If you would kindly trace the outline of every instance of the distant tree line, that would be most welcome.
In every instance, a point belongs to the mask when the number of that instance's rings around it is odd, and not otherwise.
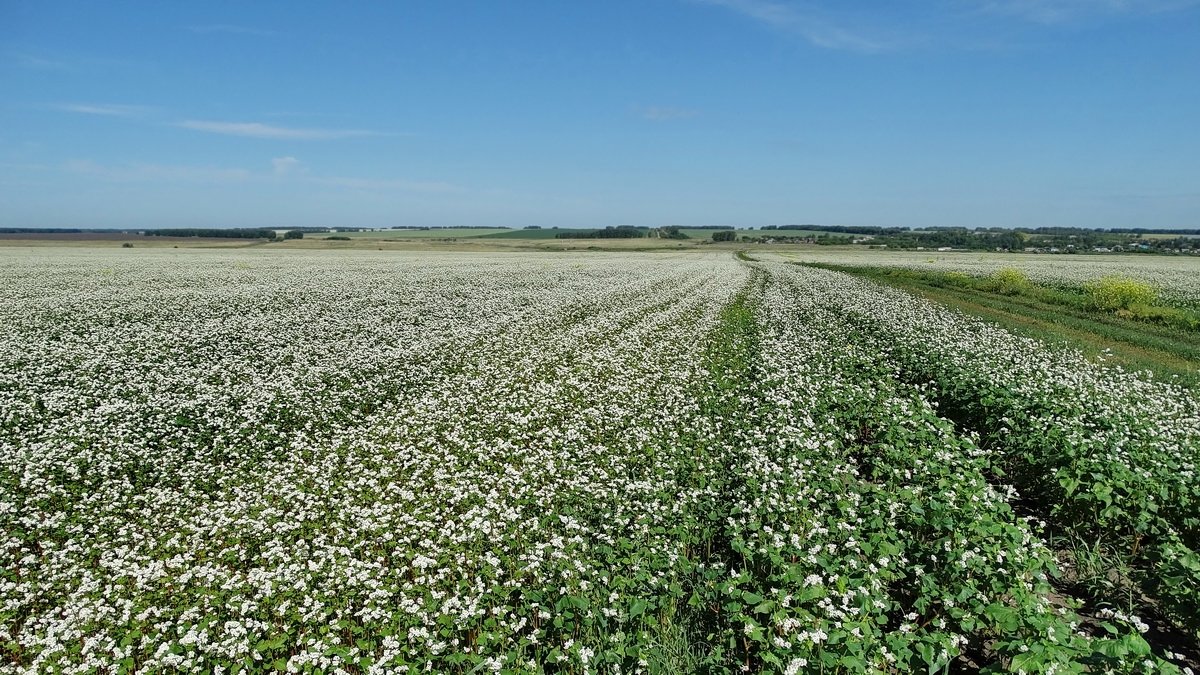
[[[388,229],[397,230],[416,230],[420,231],[439,230],[458,230],[481,229],[512,229],[511,227],[505,226],[477,225],[441,226],[404,226],[392,226]]]
[[[1200,235],[1200,229],[1181,229],[1177,230],[1171,229],[1126,228],[1109,228],[1105,231],[1113,233],[1123,233],[1139,235],[1147,234],[1166,235],[1191,235],[1195,236]]]
[[[931,228],[924,230],[906,230],[896,234],[872,237],[867,243],[905,249],[924,248],[949,248],[973,250],[997,250],[1018,251],[1027,250],[1057,252],[1106,251],[1174,252],[1200,250],[1200,240],[1182,235],[1169,238],[1158,236],[1151,238],[1144,236],[1155,233],[1143,231],[1116,232],[1099,229],[1040,227],[1015,229],[993,228],[970,229],[964,228]]]
[[[169,229],[159,229],[145,230],[144,235],[149,236],[192,237],[219,238],[252,239],[267,239],[272,240],[276,238],[275,230],[255,228],[171,228]]]
[[[617,239],[640,238],[648,236],[649,228],[629,226],[609,226],[603,229],[591,230],[564,230],[556,234],[556,238],[563,239]]]
[[[1162,235],[1200,235],[1200,229],[1175,229],[1153,228],[1093,228],[1071,227],[1038,227],[1036,228],[1014,228],[1014,231],[1040,235],[1051,235],[1068,236],[1073,235],[1120,234],[1145,235],[1149,234]],[[1002,228],[988,228],[992,230],[998,230]]]
[[[889,247],[902,248],[956,248],[978,250],[999,248],[1009,250],[1019,250],[1025,245],[1025,238],[1015,231],[993,232],[975,232],[962,229],[940,229],[919,232],[905,231],[884,237]]]
[[[107,233],[120,232],[120,230],[85,230],[78,228],[33,228],[11,227],[0,228],[0,234],[44,233],[65,234],[73,234],[87,232],[103,232]]]
[[[713,241],[744,241],[748,243],[776,243],[780,241],[824,245],[858,244],[899,249],[936,249],[989,250],[1073,253],[1082,252],[1200,253],[1200,229],[1179,229],[1127,227],[1097,228],[1047,226],[1010,228],[929,227],[925,228],[799,224],[764,226],[739,232],[729,226],[692,226],[674,225],[652,228],[623,225],[588,229],[569,229],[551,228],[558,239],[622,239],[652,237],[687,239],[688,230],[715,230]],[[301,239],[305,233],[359,231],[370,228],[344,227],[293,227],[279,235],[275,229],[257,228],[162,228],[143,230],[132,228],[69,228],[3,227],[0,234],[37,234],[140,233],[147,236],[277,240],[281,236],[285,239]],[[390,230],[462,230],[485,229],[510,230],[514,227],[458,226],[392,226]],[[803,236],[777,237],[771,233],[785,230],[805,232]],[[523,229],[538,230],[545,227],[533,225]]]
[[[774,230],[800,230],[818,232],[870,235],[892,235],[906,232],[909,228],[895,227],[861,226],[815,225],[770,225],[760,228],[765,231]]]

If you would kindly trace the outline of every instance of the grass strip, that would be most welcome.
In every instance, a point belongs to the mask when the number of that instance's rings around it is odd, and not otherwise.
[[[1020,334],[1050,342],[1068,344],[1080,350],[1091,360],[1121,366],[1129,370],[1146,370],[1165,380],[1176,380],[1189,386],[1200,386],[1200,335],[1193,332],[1143,322],[1026,296],[1008,295],[972,288],[946,285],[945,275],[885,268],[827,265],[811,265],[857,276],[890,285],[971,315],[993,322]]]
[[[730,616],[724,610],[718,582],[731,561],[741,556],[733,548],[733,533],[727,529],[735,496],[746,488],[735,471],[729,470],[730,450],[738,444],[733,436],[737,421],[751,413],[746,406],[754,406],[753,396],[760,337],[755,312],[755,300],[765,279],[757,270],[747,284],[721,312],[719,326],[713,331],[702,361],[709,376],[697,395],[699,425],[683,438],[685,482],[707,488],[708,497],[684,518],[686,522],[677,535],[686,540],[691,572],[684,585],[684,603],[665,615],[657,628],[660,647],[650,665],[650,672],[719,672],[737,667],[750,669],[756,662],[751,644],[739,637]]]

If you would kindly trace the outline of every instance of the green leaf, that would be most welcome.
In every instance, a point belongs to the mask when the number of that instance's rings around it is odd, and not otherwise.
[[[640,598],[635,598],[630,606],[629,615],[630,618],[634,618],[642,615],[650,605]]]

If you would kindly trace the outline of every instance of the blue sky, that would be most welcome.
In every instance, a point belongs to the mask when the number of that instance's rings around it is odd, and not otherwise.
[[[785,224],[1200,227],[1200,0],[902,0],[845,2],[772,0],[436,1],[383,3],[248,2],[0,2],[0,226],[95,227],[260,226]]]

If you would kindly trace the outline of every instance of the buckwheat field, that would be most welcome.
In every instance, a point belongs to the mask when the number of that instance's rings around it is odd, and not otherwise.
[[[1178,305],[1195,309],[1200,307],[1200,256],[1096,255],[1037,255],[1002,253],[915,251],[870,251],[825,250],[817,249],[761,256],[776,261],[795,261],[906,268],[915,270],[957,272],[980,276],[1006,269],[1018,269],[1036,281],[1055,286],[1076,287],[1106,276],[1120,276],[1150,283],[1163,299]]]
[[[0,673],[880,673],[939,672],[1176,673],[1190,665],[1161,635],[1194,640],[1200,629],[1200,402],[1191,388],[1112,368],[865,280],[783,261],[752,262],[727,253],[478,253],[96,250],[0,251],[0,592]],[[1087,583],[1087,559],[1119,571],[1108,585]],[[1196,291],[1168,270],[1174,294]]]

